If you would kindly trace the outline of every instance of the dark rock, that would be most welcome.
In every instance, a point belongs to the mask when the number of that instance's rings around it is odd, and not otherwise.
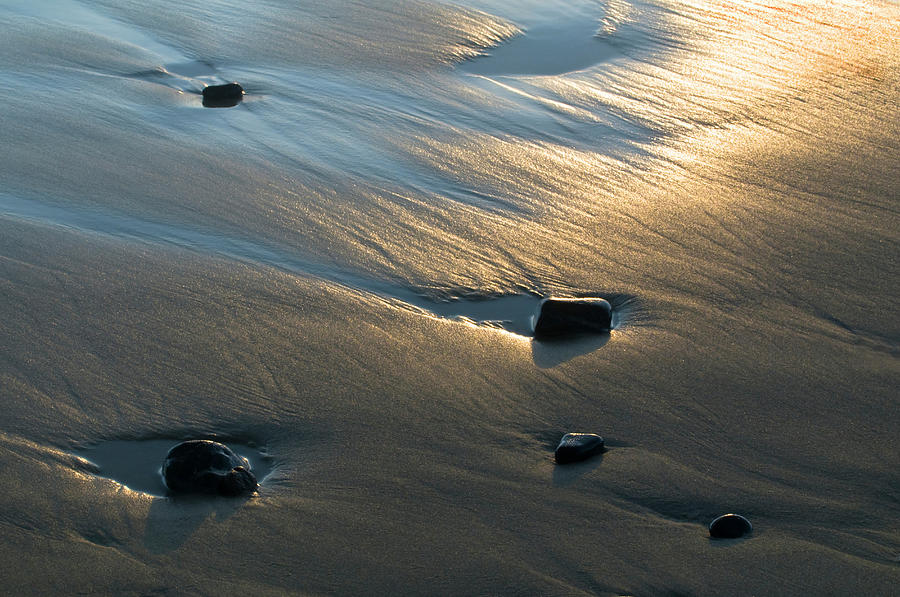
[[[709,533],[712,538],[738,538],[753,531],[752,526],[748,519],[738,514],[729,513],[718,517],[709,524]]]
[[[230,83],[221,85],[211,85],[206,87],[202,90],[203,106],[213,108],[232,107],[237,105],[242,101],[244,92],[243,88],[237,83]]]
[[[249,462],[239,456],[222,443],[206,440],[193,440],[180,443],[168,452],[163,468],[163,475],[166,485],[174,493],[196,493],[215,494],[232,497],[253,492],[258,488],[258,483],[250,468]]]
[[[547,298],[542,301],[534,328],[534,334],[536,338],[549,338],[588,333],[602,333],[610,331],[612,320],[612,308],[609,302],[601,298]]]
[[[605,450],[603,438],[599,435],[587,433],[568,433],[563,436],[555,452],[555,459],[558,464],[563,464],[581,461],[597,454],[601,453]]]

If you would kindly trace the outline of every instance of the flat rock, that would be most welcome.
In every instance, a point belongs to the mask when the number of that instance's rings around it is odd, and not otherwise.
[[[609,302],[601,298],[547,298],[541,302],[534,327],[534,334],[536,338],[556,338],[587,333],[604,333],[610,330],[612,322],[612,308]]]
[[[213,108],[232,107],[237,105],[242,101],[244,93],[242,86],[237,83],[233,82],[227,84],[206,86],[202,91],[202,100],[203,106]]]
[[[588,433],[567,433],[562,438],[555,452],[555,459],[558,464],[563,464],[581,461],[601,453],[605,450],[603,438],[599,435]]]
[[[250,470],[250,463],[223,444],[208,440],[190,440],[178,444],[168,452],[163,467],[163,477],[169,490],[176,493],[190,493],[213,494],[231,497],[251,493],[258,488],[258,481]]]
[[[712,538],[738,538],[752,532],[752,526],[748,519],[738,514],[729,513],[718,517],[709,524],[709,533]]]

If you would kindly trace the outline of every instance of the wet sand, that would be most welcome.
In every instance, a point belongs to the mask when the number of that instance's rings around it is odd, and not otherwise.
[[[6,7],[4,64],[0,140],[12,150],[0,157],[0,372],[1,554],[15,564],[0,575],[10,593],[335,594],[759,595],[890,594],[900,582],[896,452],[898,358],[897,81],[896,7],[878,4],[865,22],[838,24],[857,9],[843,5],[776,11],[749,2],[733,7],[611,3],[599,5],[596,22],[618,54],[543,75],[462,59],[538,28],[548,15],[526,2],[520,12],[484,1],[464,10],[426,3],[376,4],[327,3],[314,10],[277,5],[281,20],[223,3],[211,15],[190,4],[167,16],[162,4],[86,2],[80,22]],[[210,436],[265,452],[271,470],[250,499],[173,499],[85,459],[94,446],[128,449]],[[522,326],[483,323],[521,320],[540,295],[623,296],[628,316],[612,333],[560,342],[535,342]],[[583,463],[558,466],[552,456],[560,437],[571,430],[603,434],[608,451]],[[206,78],[241,79],[248,100],[233,109],[204,110],[193,88]],[[710,540],[707,523],[729,511],[751,520],[754,533],[738,540]],[[584,21],[594,4],[576,3],[547,29]],[[292,23],[304,24],[300,42],[289,35]]]

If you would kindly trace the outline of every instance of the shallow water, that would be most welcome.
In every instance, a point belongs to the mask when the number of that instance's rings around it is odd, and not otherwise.
[[[75,454],[84,459],[94,466],[97,475],[120,484],[125,488],[162,498],[170,493],[165,483],[162,473],[162,466],[170,449],[179,443],[177,440],[164,440],[112,440],[78,450]],[[265,451],[253,446],[228,442],[229,448],[249,463],[249,468],[257,478],[261,486],[265,485],[266,477],[272,470],[271,458],[266,455]]]
[[[900,345],[897,191],[900,7],[890,2],[619,1],[289,2],[52,1],[0,3],[0,312],[1,463],[8,482],[0,491],[1,551],[21,564],[2,578],[13,592],[424,594],[888,594],[898,582],[896,407]],[[160,459],[151,449],[140,464],[134,437],[157,448],[177,438],[215,436],[263,446],[276,465],[259,495],[239,503],[171,500],[152,487]],[[542,296],[607,296],[617,308],[613,332],[557,342],[532,341],[530,320]],[[553,449],[564,432],[601,433],[611,448],[602,458],[565,468],[553,465]],[[708,540],[707,523],[732,510],[753,522],[753,536],[723,545]],[[234,109],[203,109],[199,93],[204,84],[240,81],[247,95]],[[109,464],[82,460],[85,445],[111,448]]]

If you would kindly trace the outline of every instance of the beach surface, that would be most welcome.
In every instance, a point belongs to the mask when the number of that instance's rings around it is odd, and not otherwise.
[[[0,5],[0,382],[0,582],[9,594],[228,595],[895,595],[900,582],[900,457],[896,446],[900,358],[900,6],[895,2],[623,1],[329,1],[315,2],[7,0]],[[239,447],[261,476],[259,494],[240,499],[170,496],[157,475],[167,448],[185,439],[214,439]],[[530,316],[544,296],[608,297],[615,309],[612,332],[544,342],[530,336]],[[600,433],[608,450],[582,463],[555,465],[554,448],[567,432]],[[738,540],[712,540],[706,525],[729,511],[748,517],[754,532]],[[235,108],[203,108],[203,86],[238,81],[247,93]]]

